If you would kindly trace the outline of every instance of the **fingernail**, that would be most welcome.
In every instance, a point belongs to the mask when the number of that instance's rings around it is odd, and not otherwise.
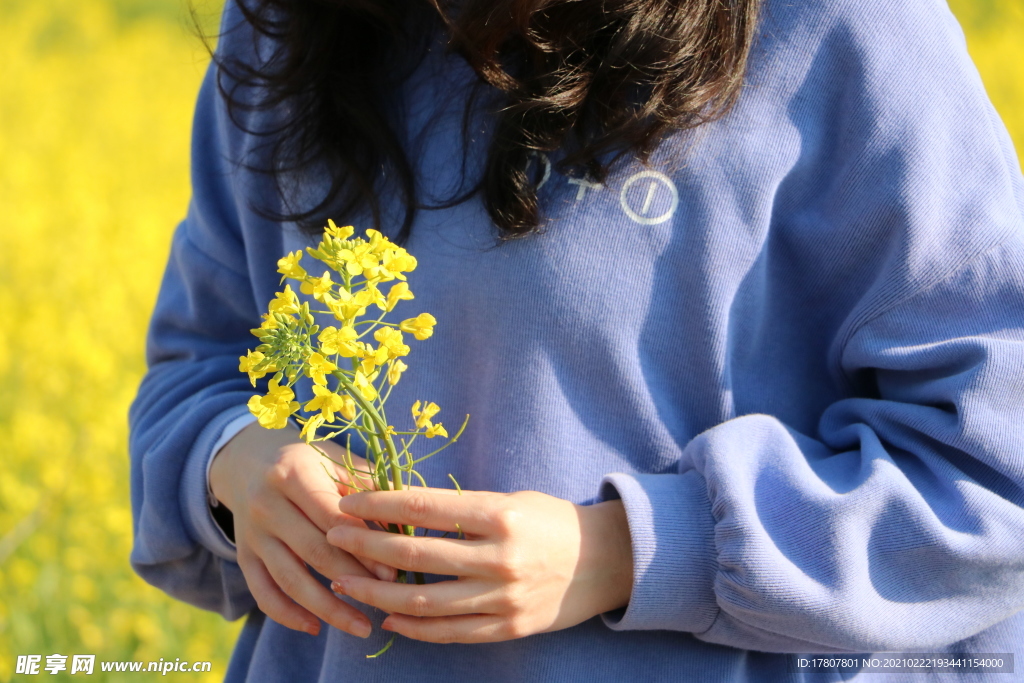
[[[354,624],[354,635],[363,638],[368,638],[371,632],[371,625],[367,622],[363,621],[359,621]]]
[[[331,590],[337,594],[345,595],[344,589],[341,583],[337,581],[333,581],[331,584]]]
[[[390,632],[394,632],[394,628],[389,620],[385,620],[382,624],[381,626],[382,630],[388,631]]]
[[[320,631],[320,626],[319,622],[308,622],[304,628],[305,632],[312,636],[317,636]]]
[[[379,564],[375,570],[375,573],[379,580],[387,582],[392,582],[395,578],[395,570],[388,566]]]

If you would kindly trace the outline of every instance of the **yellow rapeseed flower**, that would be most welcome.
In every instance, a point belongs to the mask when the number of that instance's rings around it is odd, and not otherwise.
[[[278,260],[278,272],[282,274],[283,278],[290,278],[298,280],[304,280],[307,275],[305,269],[298,264],[302,257],[302,251],[295,251]]]
[[[386,297],[379,290],[375,282],[368,282],[363,290],[360,290],[359,294],[363,296],[367,302],[367,305],[374,304],[382,311],[386,311],[387,302]]]
[[[399,326],[402,331],[410,333],[418,340],[424,340],[433,335],[433,328],[436,324],[436,319],[428,313],[421,313],[417,317],[404,320]]]
[[[247,373],[253,386],[255,386],[257,380],[261,378],[267,374],[276,370],[273,364],[267,363],[259,367],[266,359],[265,355],[258,351],[249,351],[246,356],[239,357],[239,371]]]
[[[356,415],[356,405],[354,399],[346,393],[347,394],[342,395],[342,404],[339,410],[340,413],[345,419],[350,421],[355,419]]]
[[[388,293],[386,303],[384,310],[389,312],[393,310],[400,300],[413,300],[414,296],[406,282],[399,282],[392,286]]]
[[[239,371],[252,374],[252,369],[265,359],[265,355],[263,353],[256,351],[247,351],[247,355],[239,357]]]
[[[329,303],[329,299],[332,298],[331,294],[335,283],[332,280],[328,271],[325,271],[321,277],[307,277],[300,286],[301,292],[308,295],[312,295],[317,300],[322,302]]]
[[[360,393],[365,400],[370,401],[374,400],[377,396],[377,391],[362,369],[356,371],[353,383],[355,387]]]
[[[367,307],[375,302],[374,292],[363,288],[354,294],[340,288],[335,298],[324,302],[339,321],[350,321],[365,314]],[[379,292],[375,294],[380,297]]]
[[[346,271],[353,276],[363,275],[365,270],[375,268],[379,265],[379,260],[376,255],[372,253],[370,243],[364,242],[354,244],[351,248],[340,250],[337,255],[338,260],[345,264]],[[366,277],[372,277],[372,274]]]
[[[360,363],[360,367],[365,374],[370,375],[375,371],[377,366],[382,365],[387,362],[390,356],[389,351],[386,347],[382,346],[375,349],[370,345],[364,343],[360,343],[360,355],[361,359]]]
[[[320,411],[325,420],[329,423],[334,421],[335,412],[341,413],[345,407],[345,398],[352,400],[350,397],[340,395],[323,386],[314,385],[313,390],[315,397],[304,406],[305,411]]]
[[[361,352],[361,346],[357,340],[358,334],[352,326],[346,325],[339,329],[331,326],[325,328],[318,334],[322,352],[332,355],[338,355],[348,358],[359,356]]]
[[[431,425],[431,419],[440,411],[440,407],[435,403],[429,402],[424,405],[420,401],[416,401],[411,408],[412,415],[414,418],[417,429],[429,428]]]
[[[309,357],[306,362],[305,368],[307,376],[313,379],[316,385],[326,386],[327,382],[326,375],[338,369],[337,365],[326,359],[320,352],[314,352]]]
[[[382,327],[374,332],[374,338],[380,343],[380,347],[387,350],[388,356],[385,361],[389,358],[396,358],[407,355],[411,348],[405,344],[401,332],[391,327]]]
[[[278,323],[271,313],[261,315],[262,321],[260,327],[249,331],[257,337],[262,337],[265,332],[275,329],[279,327]]]
[[[391,365],[388,370],[387,377],[389,384],[393,385],[397,384],[402,374],[408,367],[404,362],[397,358]]]
[[[257,419],[260,425],[269,429],[280,429],[285,427],[289,416],[299,408],[298,402],[294,401],[294,393],[288,386],[282,387],[273,379],[269,383],[268,392],[265,396],[253,395],[248,402],[248,407],[250,411]]]
[[[300,437],[309,442],[316,439],[316,430],[326,422],[325,418],[323,414],[318,414],[311,417],[305,421],[300,432]]]
[[[436,423],[429,426],[424,433],[425,438],[432,438],[439,435],[447,438],[448,434],[442,423]]]
[[[278,313],[289,315],[293,315],[298,313],[300,309],[300,305],[297,297],[290,285],[286,285],[284,291],[275,293],[275,299],[270,302],[268,309],[271,315]]]
[[[406,279],[403,273],[413,271],[417,266],[417,260],[403,248],[393,246],[382,254],[380,267],[377,272],[378,277],[383,280],[390,280],[395,279],[404,280]]]
[[[367,245],[369,252],[373,254],[379,254],[390,245],[393,244],[381,233],[374,229],[369,229],[365,231],[368,238]]]
[[[326,234],[337,239],[346,240],[352,236],[354,232],[354,227],[350,225],[351,226],[338,227],[332,219],[328,219],[328,225],[325,229]]]
[[[287,404],[294,402],[294,392],[289,386],[281,386],[277,380],[272,379],[268,385],[268,392],[267,397],[271,398],[278,403]],[[296,402],[296,410],[298,404]]]

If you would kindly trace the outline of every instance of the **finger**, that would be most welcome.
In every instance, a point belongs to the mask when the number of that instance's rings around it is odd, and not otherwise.
[[[339,599],[316,580],[300,560],[279,540],[267,537],[261,557],[268,572],[281,591],[301,606],[321,619],[338,629],[363,638],[367,637],[371,630],[370,622],[359,610]]]
[[[274,498],[273,508],[262,513],[262,523],[280,538],[289,539],[288,544],[294,552],[323,575],[331,577],[346,573],[362,573],[356,568],[350,572],[345,569],[351,566],[351,557],[325,542],[324,533],[333,526],[348,524],[366,525],[362,520],[342,514],[336,507],[340,496],[335,486],[335,491],[329,490],[334,484],[321,467],[319,476],[310,468],[296,468],[285,474],[278,474],[282,498]],[[394,569],[373,560],[354,559],[371,574],[383,580],[393,580],[395,575]]]
[[[490,574],[495,568],[496,563],[490,559],[491,546],[482,542],[418,536],[413,538],[402,534],[377,531],[351,526],[339,526],[328,531],[327,542],[352,554],[371,559],[390,566],[410,571],[461,576],[478,576]],[[343,572],[333,576],[341,576]]]
[[[349,554],[351,556],[380,581],[390,582],[395,580],[397,576],[397,572],[395,568],[367,557]],[[345,516],[341,526],[351,526],[366,529],[367,527],[366,523],[357,518]],[[330,573],[320,572],[329,577],[335,577],[339,575],[338,573]],[[330,547],[335,548],[326,542],[326,537],[321,536],[321,540]],[[345,551],[338,549],[338,552],[345,552]]]
[[[468,581],[445,581],[423,585],[400,583],[390,583],[354,576],[343,576],[331,583],[331,589],[337,593],[343,594],[365,604],[379,608],[390,614],[397,613],[418,617],[428,617],[486,613],[494,612],[501,602],[486,591],[480,582]]]
[[[342,522],[343,516],[338,508],[338,503],[342,497],[342,486],[335,481],[324,467],[328,460],[318,457],[288,468],[274,468],[269,474],[271,486],[279,491],[296,506],[318,527],[324,532]]]
[[[338,503],[338,507],[342,512],[362,519],[410,525],[451,532],[462,531],[469,534],[486,535],[494,533],[501,525],[500,520],[506,509],[503,505],[505,496],[498,494],[473,495],[469,491],[461,495],[441,489],[414,488],[398,491],[356,493],[342,498]]]
[[[324,576],[331,577],[349,573],[364,576],[375,576],[350,554],[327,542],[325,534],[318,528],[297,508],[291,504],[280,505],[280,513],[267,521],[269,534],[282,540],[294,554]],[[343,523],[365,525],[359,520],[350,518]]]
[[[530,634],[516,629],[507,617],[486,614],[445,617],[432,617],[420,618],[399,614],[392,614],[381,624],[384,630],[392,631],[413,639],[433,643],[475,643],[498,642],[523,637]]]
[[[256,601],[258,608],[271,619],[288,628],[317,636],[320,630],[320,622],[315,615],[298,605],[284,594],[274,581],[263,563],[257,556],[244,553],[240,550],[238,556],[238,561],[250,591]]]

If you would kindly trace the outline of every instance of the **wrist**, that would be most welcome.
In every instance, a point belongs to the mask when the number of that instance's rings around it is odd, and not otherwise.
[[[266,459],[282,447],[300,441],[297,431],[290,427],[279,430],[267,430],[254,421],[242,428],[213,455],[208,470],[209,489],[218,503],[233,511],[237,501],[237,487],[244,484],[238,476],[239,472],[252,471],[252,466],[244,467],[245,463],[239,464],[239,460]]]
[[[588,568],[589,580],[595,584],[592,593],[594,598],[593,611],[595,615],[626,607],[630,600],[633,581],[633,556],[627,516],[622,500],[612,500],[590,505],[578,507],[582,537],[580,565]]]
[[[209,490],[216,502],[229,510],[233,507],[227,501],[227,493],[225,485],[225,479],[228,475],[226,470],[230,468],[229,461],[230,457],[225,453],[230,449],[232,442],[239,438],[241,431],[212,455],[207,471],[207,477]]]
[[[216,457],[227,443],[247,426],[257,421],[247,408],[244,413],[239,415],[223,426],[219,437],[209,451],[204,468],[204,480],[206,487],[206,497],[211,511],[224,509],[214,494],[210,481],[210,469]]]

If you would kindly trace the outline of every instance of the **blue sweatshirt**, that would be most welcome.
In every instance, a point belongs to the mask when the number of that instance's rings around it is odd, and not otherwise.
[[[463,440],[422,466],[428,482],[441,486],[451,471],[464,488],[496,491],[537,490],[581,504],[621,496],[628,515],[636,575],[628,607],[561,631],[495,644],[442,646],[401,639],[384,658],[365,660],[390,635],[377,630],[368,642],[327,627],[315,638],[263,619],[207,503],[205,473],[211,449],[253,392],[237,363],[277,286],[276,259],[311,242],[291,226],[272,223],[252,210],[273,193],[268,180],[237,166],[265,142],[232,123],[210,72],[199,95],[192,142],[194,199],[176,235],[148,339],[149,368],[131,412],[133,565],[145,579],[180,599],[233,619],[250,614],[228,672],[229,681],[422,681],[824,680],[789,671],[799,653],[942,652],[1011,653],[1024,643],[1024,184],[1010,139],[986,96],[956,23],[943,0],[771,0],[767,5],[738,107],[722,120],[665,141],[647,166],[625,158],[603,184],[560,174],[544,156],[531,162],[548,228],[540,235],[493,248],[495,232],[478,197],[446,209],[419,211],[408,246],[420,263],[410,279],[417,299],[399,304],[398,317],[429,311],[439,320],[433,339],[416,343],[389,406],[433,399],[450,425],[473,415]],[[474,76],[460,59],[433,48],[396,99],[396,115],[425,200],[448,196],[462,180],[461,114]],[[262,48],[229,3],[220,51],[249,59]],[[470,175],[478,167],[487,141],[481,136],[468,151]],[[267,115],[243,113],[244,128],[260,128]],[[900,675],[872,674],[871,681],[908,680]],[[366,226],[363,217],[333,217]]]

